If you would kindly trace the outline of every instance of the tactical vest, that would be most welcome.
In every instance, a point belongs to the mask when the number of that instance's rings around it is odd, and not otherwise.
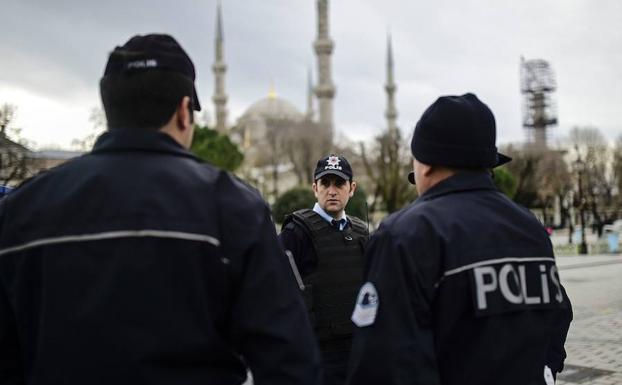
[[[317,269],[311,274],[304,278],[305,291],[304,295],[312,323],[315,329],[321,348],[330,345],[330,341],[343,340],[349,341],[353,333],[353,327],[350,317],[354,308],[357,294],[363,279],[363,248],[368,236],[367,224],[356,217],[348,217],[349,225],[341,231],[334,227],[317,213],[309,209],[303,209],[293,213],[289,219],[306,231],[312,241],[318,261]]]

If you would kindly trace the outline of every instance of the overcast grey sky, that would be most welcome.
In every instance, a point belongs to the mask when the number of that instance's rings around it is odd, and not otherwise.
[[[521,54],[527,59],[542,58],[550,62],[557,76],[559,125],[554,132],[555,138],[563,137],[574,125],[591,125],[599,128],[611,140],[622,133],[622,0],[534,0],[512,1],[484,0],[440,1],[374,0],[333,0],[330,4],[331,36],[335,42],[333,61],[333,78],[336,85],[335,118],[337,130],[353,140],[370,138],[384,129],[386,38],[389,29],[393,38],[397,89],[398,124],[409,139],[413,127],[423,110],[440,95],[474,92],[493,109],[497,119],[499,143],[522,141],[525,135],[521,127],[521,96],[519,90],[519,63]],[[98,84],[109,51],[136,33],[160,32],[171,33],[183,45],[195,62],[199,97],[212,116],[213,78],[211,68],[213,60],[216,0],[112,0],[100,1],[54,0],[2,0],[3,21],[0,25],[0,103],[12,103],[18,106],[16,124],[23,129],[22,134],[40,148],[51,146],[69,147],[72,139],[85,137],[93,130],[88,118],[90,110],[99,105]],[[231,124],[254,102],[266,96],[272,82],[279,95],[304,110],[307,68],[316,66],[311,44],[315,38],[315,0],[222,0],[230,118]]]

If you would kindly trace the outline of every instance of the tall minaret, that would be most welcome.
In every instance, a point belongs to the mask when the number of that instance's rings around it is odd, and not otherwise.
[[[215,80],[215,85],[214,94],[212,99],[215,106],[216,130],[222,133],[227,131],[227,110],[226,105],[228,97],[225,93],[225,75],[227,67],[224,61],[224,43],[222,26],[221,5],[219,1],[217,8],[216,38],[215,41],[215,60],[212,68]]]
[[[319,107],[319,124],[327,130],[327,140],[332,144],[333,128],[333,105],[332,101],[335,94],[335,87],[332,81],[331,70],[331,56],[334,45],[329,36],[328,0],[317,0],[318,24],[318,33],[317,38],[314,43],[314,47],[317,58],[318,68],[318,83],[315,89]]]
[[[313,90],[313,82],[311,69],[308,70],[307,83],[307,107],[306,116],[307,120],[312,121],[314,117]]]
[[[393,55],[392,48],[391,37],[392,36],[388,35],[387,42],[387,77],[386,81],[385,88],[387,95],[387,105],[385,113],[387,120],[387,127],[390,133],[395,133],[397,129],[396,123],[397,113],[395,105],[395,99],[394,97],[397,87],[394,82],[393,63]]]

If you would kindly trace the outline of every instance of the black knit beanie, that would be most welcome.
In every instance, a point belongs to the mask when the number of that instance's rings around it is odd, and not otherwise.
[[[492,168],[508,162],[512,159],[497,152],[496,143],[496,128],[495,121],[492,111],[473,94],[468,93],[461,96],[444,96],[437,99],[423,114],[415,128],[411,144],[412,155],[419,161],[429,165],[436,165],[459,168]]]

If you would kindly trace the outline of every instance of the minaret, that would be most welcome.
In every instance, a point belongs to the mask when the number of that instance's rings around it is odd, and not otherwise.
[[[397,129],[396,123],[397,113],[395,105],[395,99],[394,97],[397,87],[394,82],[393,63],[393,57],[392,48],[391,37],[389,34],[387,41],[387,77],[386,81],[385,88],[387,95],[387,106],[385,116],[387,119],[387,127],[390,133],[395,133]]]
[[[306,119],[310,121],[312,121],[314,117],[313,93],[313,85],[312,74],[311,69],[308,70],[307,85],[307,104]]]
[[[214,94],[212,99],[215,106],[216,126],[216,130],[221,133],[226,132],[227,128],[227,110],[226,105],[228,97],[225,93],[225,75],[227,67],[224,61],[224,43],[222,26],[221,5],[219,1],[217,8],[216,38],[215,41],[215,60],[212,68],[215,80],[214,85]]]
[[[319,110],[319,123],[327,132],[327,140],[329,144],[332,143],[333,131],[333,105],[332,101],[335,94],[335,87],[332,81],[331,70],[331,56],[334,45],[329,36],[328,0],[317,0],[318,24],[318,33],[317,38],[314,43],[314,47],[317,58],[318,68],[318,83],[315,89],[315,94],[318,100]]]

